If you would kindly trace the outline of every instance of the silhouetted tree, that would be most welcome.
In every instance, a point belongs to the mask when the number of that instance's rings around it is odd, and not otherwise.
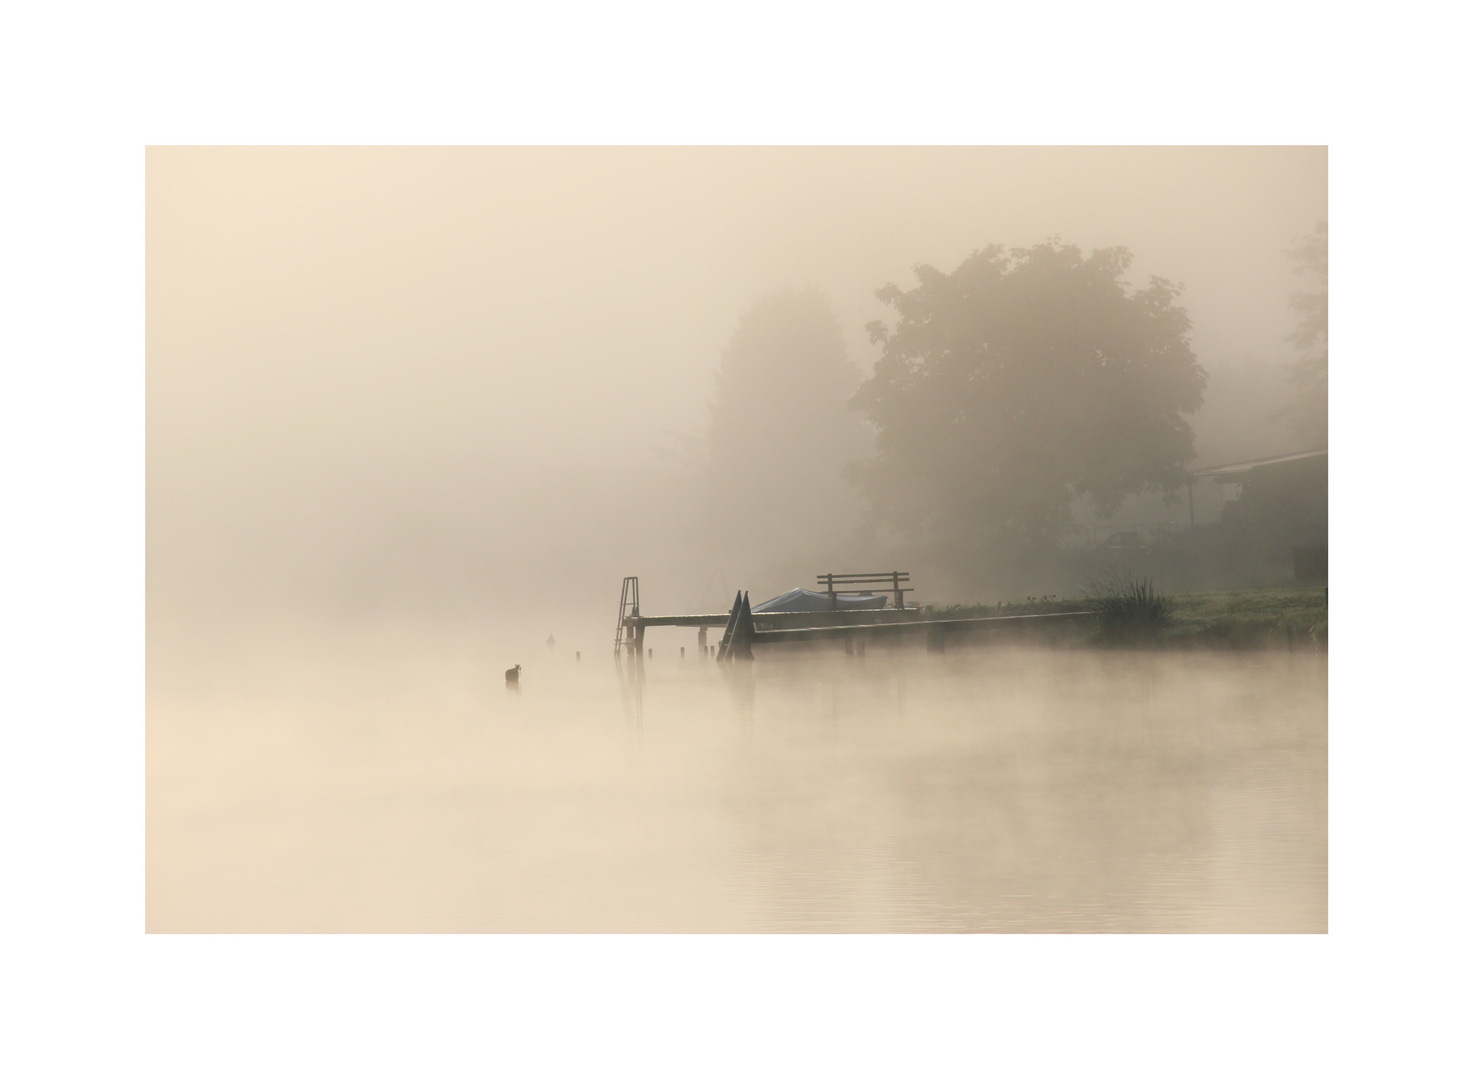
[[[1123,277],[1132,257],[1124,247],[1101,249],[1084,258],[1079,249],[1054,240],[1026,249],[984,248],[947,275],[926,264],[914,268],[920,285],[907,292],[890,283],[875,294],[898,315],[893,329],[878,320],[867,326],[884,351],[873,374],[853,399],[878,430],[876,461],[850,471],[878,517],[914,534],[970,545],[988,538],[1010,540],[1038,550],[1067,523],[1071,499],[1084,494],[1102,515],[1116,508],[1127,494],[1180,488],[1193,452],[1193,433],[1184,416],[1200,407],[1206,377],[1188,343],[1190,323],[1170,282],[1153,277],[1146,288],[1129,292]]]
[[[774,556],[794,544],[806,546],[841,527],[852,528],[859,508],[843,477],[843,466],[866,451],[870,439],[861,422],[846,406],[860,380],[859,368],[847,358],[844,338],[828,301],[817,289],[783,289],[760,298],[742,314],[719,363],[707,437],[707,463],[713,504],[710,520],[726,537],[742,543],[759,543]]]
[[[1303,355],[1292,365],[1290,375],[1296,389],[1296,398],[1287,411],[1287,417],[1295,431],[1311,448],[1319,449],[1327,447],[1328,425],[1328,241],[1327,222],[1321,221],[1289,251],[1296,274],[1307,279],[1310,288],[1291,292],[1290,306],[1299,316],[1298,328],[1287,338]]]

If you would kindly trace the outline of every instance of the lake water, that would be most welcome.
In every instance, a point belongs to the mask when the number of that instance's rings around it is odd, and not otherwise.
[[[222,647],[150,648],[147,713],[146,921],[150,932],[1325,932],[1327,924],[1327,672],[1324,654],[1168,654],[977,647],[932,654],[916,648],[769,654],[734,669],[663,643],[640,670],[617,664],[605,650],[524,649],[520,689],[502,684],[509,651],[476,634],[445,631]]]

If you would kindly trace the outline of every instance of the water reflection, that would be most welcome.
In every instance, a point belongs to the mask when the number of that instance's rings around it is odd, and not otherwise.
[[[614,655],[614,664],[620,687],[622,701],[627,721],[633,731],[640,732],[643,723],[644,665],[643,657],[637,652],[629,656]]]
[[[740,661],[717,666],[728,688],[733,706],[733,715],[746,726],[752,723],[756,694],[756,680],[753,667],[754,662]]]
[[[365,664],[331,652],[312,658],[310,680],[284,665],[252,684],[151,668],[148,709],[148,925],[151,930],[402,931],[1324,931],[1326,923],[1326,673],[1324,655],[1170,656],[999,650],[811,652],[728,666],[701,659],[559,666],[555,658],[526,673],[520,694],[493,692],[471,649],[419,651],[406,641],[392,663]]]

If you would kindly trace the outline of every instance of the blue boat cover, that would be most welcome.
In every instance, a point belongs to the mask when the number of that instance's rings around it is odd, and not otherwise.
[[[828,593],[799,589],[791,590],[777,597],[751,606],[751,611],[755,614],[775,612],[806,612],[831,610]],[[842,610],[883,608],[888,604],[886,595],[872,593],[861,595],[840,595],[836,597],[837,607]]]

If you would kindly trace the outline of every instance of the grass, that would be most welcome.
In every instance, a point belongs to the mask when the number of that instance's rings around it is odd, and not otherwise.
[[[952,605],[938,606],[928,605],[925,610],[937,618],[958,618],[1044,614],[1085,610],[1089,603],[1082,599],[1062,599],[1054,595],[1039,596],[990,604]]]
[[[1102,613],[1101,630],[1092,640],[1101,645],[1128,642],[1164,648],[1200,648],[1229,649],[1286,648],[1293,633],[1297,648],[1323,650],[1328,641],[1328,609],[1324,585],[1258,587],[1165,595],[1156,593],[1151,582],[1124,580],[1096,588],[1089,599],[1061,599],[1056,596],[1031,597],[994,604],[956,605],[929,608],[934,617],[958,618],[997,615],[1041,614],[1094,608]],[[1130,627],[1136,618],[1135,628],[1111,631],[1110,625]]]
[[[1297,644],[1323,649],[1327,643],[1328,612],[1325,586],[1285,586],[1277,587],[1181,594],[1175,597],[1172,619],[1163,636],[1163,644],[1228,648],[1285,647],[1288,634],[1294,633]]]

